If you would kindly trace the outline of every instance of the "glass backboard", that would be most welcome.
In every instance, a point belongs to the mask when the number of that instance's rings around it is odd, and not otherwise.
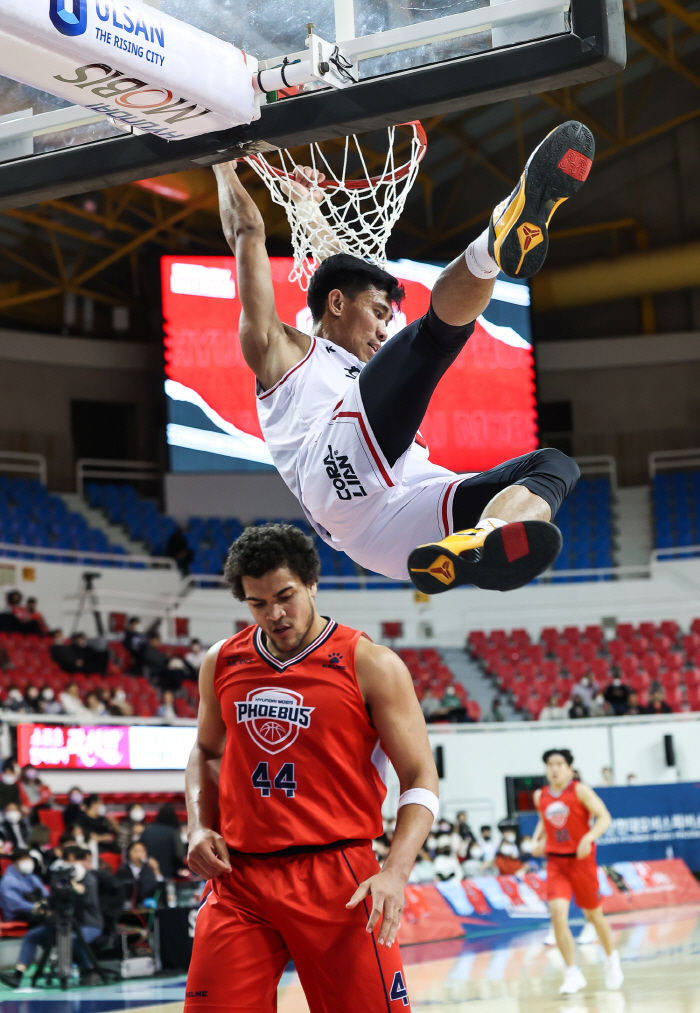
[[[620,71],[625,61],[624,25],[621,0],[446,0],[284,0],[144,0],[161,11],[236,46],[257,59],[263,69],[275,69],[287,57],[289,67],[306,57],[304,45],[311,24],[315,34],[350,60],[352,83],[339,89],[317,79],[291,88],[275,88],[262,97],[261,116],[249,124],[176,142],[124,131],[102,116],[6,78],[0,78],[0,208],[9,208],[224,160],[240,152],[322,140],[579,83]]]

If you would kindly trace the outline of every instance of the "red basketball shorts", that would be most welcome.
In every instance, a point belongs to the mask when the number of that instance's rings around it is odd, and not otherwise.
[[[312,1013],[410,1013],[400,952],[396,942],[389,949],[376,943],[379,925],[371,935],[365,931],[372,903],[368,900],[349,911],[345,906],[361,882],[380,871],[369,841],[293,857],[231,858],[232,872],[207,884],[211,889],[198,914],[186,990],[185,1013],[274,1013],[277,1008],[277,986],[290,957],[293,961]]]
[[[580,909],[591,910],[600,907],[601,897],[598,880],[595,853],[584,859],[574,857],[554,856],[547,856],[547,878],[546,883],[548,900],[560,898],[570,901],[573,896]]]

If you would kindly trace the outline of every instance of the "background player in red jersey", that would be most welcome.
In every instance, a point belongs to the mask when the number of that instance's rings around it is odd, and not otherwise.
[[[620,989],[624,979],[618,951],[614,950],[609,925],[603,914],[596,865],[595,842],[610,825],[610,815],[604,803],[592,789],[574,778],[573,755],[568,749],[552,749],[543,753],[548,786],[535,792],[534,800],[540,816],[533,839],[532,856],[547,855],[547,895],[557,944],[566,964],[565,980],[559,990],[560,994],[572,994],[586,987],[586,979],[576,963],[574,939],[568,925],[568,913],[572,895],[587,919],[594,927],[606,953],[605,982],[607,989]]]
[[[210,649],[200,671],[201,698],[197,741],[190,757],[186,774],[191,869],[210,881],[197,921],[185,1003],[186,1013],[274,1013],[278,983],[289,958],[293,959],[312,1013],[374,1013],[410,1010],[398,945],[394,947],[409,873],[438,811],[438,780],[425,725],[408,670],[394,652],[371,643],[365,635],[319,615],[314,602],[320,561],[310,540],[290,524],[248,528],[231,549],[225,573],[235,597],[248,603],[256,624]],[[395,836],[381,872],[371,849],[371,839],[382,834],[381,809],[389,760],[398,774],[401,790]]]

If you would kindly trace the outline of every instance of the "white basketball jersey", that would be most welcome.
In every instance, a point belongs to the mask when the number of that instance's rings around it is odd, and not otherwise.
[[[312,336],[309,349],[303,359],[293,367],[269,390],[263,390],[260,383],[256,382],[258,416],[264,438],[276,468],[291,491],[301,500],[297,474],[297,467],[300,450],[311,434],[316,433],[331,420],[333,410],[344,397],[348,389],[361,371],[363,364],[358,358],[328,340]]]

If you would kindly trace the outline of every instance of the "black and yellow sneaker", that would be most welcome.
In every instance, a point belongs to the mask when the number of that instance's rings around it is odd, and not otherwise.
[[[408,568],[411,581],[418,590],[433,595],[463,585],[474,585],[484,589],[509,591],[525,585],[552,565],[562,548],[562,537],[558,528],[549,522],[530,520],[508,524],[491,531],[471,529],[455,533],[438,542],[417,547],[409,556]]]
[[[595,150],[594,138],[589,129],[580,122],[571,120],[552,130],[532,153],[516,187],[510,196],[495,208],[489,223],[489,252],[503,273],[513,278],[529,278],[542,268],[548,249],[548,227],[555,210],[582,187],[590,171]]]

